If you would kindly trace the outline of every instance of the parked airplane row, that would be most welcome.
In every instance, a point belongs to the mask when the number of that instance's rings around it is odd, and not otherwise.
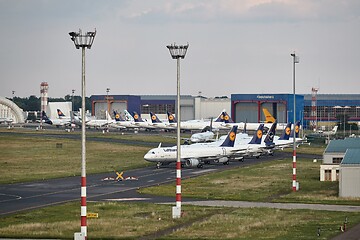
[[[102,119],[86,118],[85,122],[87,127],[102,128],[115,128],[120,129],[139,128],[149,130],[159,129],[168,130],[173,130],[177,128],[177,121],[174,115],[168,112],[168,117],[167,121],[161,121],[154,113],[150,112],[150,121],[142,119],[138,113],[134,111],[131,115],[127,110],[124,110],[125,115],[125,119],[121,118],[120,114],[114,111],[114,120],[106,111],[106,119]],[[221,130],[229,130],[236,125],[238,129],[243,131],[250,130],[256,130],[260,123],[247,123],[245,122],[235,123],[224,109],[215,120],[196,120],[180,121],[180,127],[182,131],[203,131],[205,132],[194,136],[190,139],[194,142],[199,142],[203,138],[209,139],[214,137],[214,133],[209,129],[210,127],[216,131]],[[60,109],[57,108],[58,118],[49,119],[43,111],[43,122],[57,126],[72,126],[76,125],[81,126],[82,122],[80,117],[74,114],[72,118],[69,116],[65,116]],[[266,114],[266,109],[265,108],[264,113],[268,122],[268,119],[273,120],[273,116]],[[284,129],[285,125],[277,123],[277,129]],[[263,125],[267,129],[271,128],[271,123],[266,123]]]
[[[181,157],[181,162],[188,167],[192,167],[196,166],[202,168],[204,164],[208,164],[211,162],[227,164],[231,161],[236,160],[242,160],[246,157],[258,157],[262,155],[273,154],[273,150],[281,149],[292,146],[293,142],[291,128],[292,123],[288,123],[281,136],[279,137],[275,136],[276,127],[277,123],[275,121],[272,125],[266,136],[263,136],[264,124],[260,124],[252,137],[245,133],[237,133],[238,128],[235,124],[227,135],[228,136],[220,137],[216,142],[206,143],[198,143],[190,145],[181,145],[180,153]],[[155,162],[158,169],[162,165],[167,165],[177,160],[177,147],[161,147],[160,143],[159,146],[150,150],[145,154],[144,159],[150,162]],[[298,137],[300,122],[297,122],[295,128],[296,144],[301,144],[304,140]]]

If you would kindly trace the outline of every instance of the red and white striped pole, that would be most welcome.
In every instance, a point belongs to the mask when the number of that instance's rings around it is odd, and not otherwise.
[[[82,120],[82,152],[81,173],[81,233],[83,233],[85,237],[86,240],[87,237],[87,212],[86,195],[87,197],[86,188],[86,138],[85,131],[86,133],[85,111],[85,78],[85,47],[82,47],[82,110],[81,114]]]
[[[177,111],[176,115],[177,119],[177,150],[176,173],[176,206],[172,208],[173,213],[172,211],[173,218],[180,218],[181,216],[181,157],[180,134],[181,129],[180,122],[181,122],[180,111],[180,59],[185,57],[189,44],[185,45],[181,45],[179,46],[174,44],[172,45],[168,45],[167,47],[169,50],[172,57],[172,58],[177,60]]]
[[[290,55],[293,57],[293,165],[292,163],[293,167],[292,185],[292,189],[295,193],[297,190],[296,171],[296,128],[295,124],[296,120],[296,104],[295,85],[295,64],[298,63],[299,63],[299,57],[294,53]]]

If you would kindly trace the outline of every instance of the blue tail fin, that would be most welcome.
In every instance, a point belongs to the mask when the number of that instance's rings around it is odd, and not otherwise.
[[[230,116],[229,116],[227,112],[224,112],[222,113],[223,117],[223,122],[228,123],[234,123],[234,122]]]
[[[121,118],[120,114],[115,111],[113,111],[114,117],[116,122],[123,121],[125,120]]]
[[[176,123],[177,121],[175,117],[169,112],[167,112],[168,118],[169,123]]]
[[[223,147],[233,147],[234,145],[234,144],[236,137],[237,130],[238,126],[236,125],[234,126],[233,126],[231,130],[227,136],[227,137],[224,141],[220,146]]]
[[[133,117],[135,122],[144,122],[144,121],[137,112],[134,111],[133,113]]]
[[[291,124],[293,123],[289,122],[286,126],[281,136],[280,136],[279,140],[289,140],[291,131]]]
[[[64,117],[65,117],[65,116],[61,110],[59,109],[57,109],[57,113],[59,117],[59,118]]]
[[[252,139],[249,143],[250,144],[260,144],[262,139],[263,134],[264,124],[260,124],[254,135]]]
[[[274,147],[274,142],[273,142],[276,130],[276,126],[277,124],[276,119],[275,121],[272,125],[266,136],[264,140],[266,147],[272,147],[270,148]]]
[[[294,131],[295,129],[295,138],[298,138],[299,136],[300,125],[300,121],[297,121],[294,126],[294,130],[293,128],[292,131],[290,135],[291,138],[293,138],[294,134],[293,130]]]
[[[161,123],[160,119],[156,116],[157,115],[152,112],[150,112],[151,119],[152,123]]]
[[[42,121],[43,119],[45,123],[52,125],[53,123],[48,117],[45,112],[46,111],[42,111]]]
[[[225,112],[225,108],[220,114],[214,121],[215,122],[223,122],[223,112]]]

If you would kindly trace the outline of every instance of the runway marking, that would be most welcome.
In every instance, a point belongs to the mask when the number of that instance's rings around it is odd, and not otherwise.
[[[103,199],[106,201],[143,201],[151,199],[149,198],[121,198],[117,199]]]
[[[150,180],[146,182],[148,182],[148,183],[156,181],[154,180]]]
[[[209,172],[216,171],[216,169],[207,169],[205,170],[198,171],[196,172],[192,172],[192,174],[201,174]]]
[[[22,197],[18,195],[6,194],[4,194],[0,193],[0,195],[12,197],[14,197],[11,199],[4,200],[0,201],[0,203],[3,202],[11,201],[16,200],[22,199]],[[14,200],[13,198],[15,198]]]

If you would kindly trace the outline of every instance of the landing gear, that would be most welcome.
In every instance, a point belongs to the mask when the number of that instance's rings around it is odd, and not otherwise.
[[[199,168],[203,168],[203,164],[200,163],[196,166]]]
[[[229,165],[229,161],[227,161],[222,164],[226,165]]]
[[[159,162],[157,162],[156,167],[156,169],[159,169],[162,164]]]

